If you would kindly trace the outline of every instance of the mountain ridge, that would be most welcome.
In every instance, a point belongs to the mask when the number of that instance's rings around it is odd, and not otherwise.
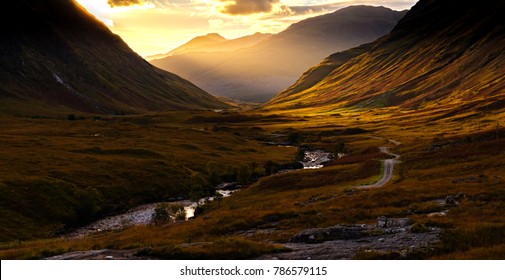
[[[19,19],[20,23],[3,31],[0,76],[0,93],[1,103],[0,110],[12,113],[38,111],[46,112],[57,111],[76,111],[107,114],[144,112],[149,111],[222,108],[227,106],[193,84],[174,74],[155,68],[131,50],[125,42],[73,0],[53,0],[45,1],[23,0],[12,4],[11,14]]]
[[[161,68],[178,74],[194,82],[209,92],[242,101],[266,101],[272,97],[278,92],[292,84],[305,70],[333,52],[346,49],[370,42],[390,32],[406,11],[399,12],[383,7],[361,6],[351,6],[332,13],[305,20],[292,25],[284,31],[274,35],[252,47],[238,50],[232,52],[198,53],[177,55],[150,62]]]
[[[250,47],[266,39],[272,35],[270,34],[265,34],[257,32],[257,33],[233,39],[227,39],[217,33],[210,33],[206,35],[196,37],[184,44],[166,53],[153,55],[146,57],[148,61],[166,58],[167,56],[180,55],[188,53],[203,52],[215,52],[232,51],[244,48]]]

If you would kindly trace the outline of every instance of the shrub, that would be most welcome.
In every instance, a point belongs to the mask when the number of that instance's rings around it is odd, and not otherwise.
[[[181,205],[177,204],[159,203],[154,210],[152,219],[156,225],[164,224],[168,223],[172,221],[181,221],[186,219],[184,208]]]
[[[428,227],[426,225],[419,223],[414,223],[409,229],[410,232],[413,233],[425,233],[430,231]]]

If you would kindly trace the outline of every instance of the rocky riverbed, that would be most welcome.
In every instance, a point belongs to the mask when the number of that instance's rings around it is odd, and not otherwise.
[[[125,213],[104,218],[96,221],[86,226],[80,228],[66,235],[67,238],[79,238],[104,231],[121,230],[132,226],[153,224],[153,215],[156,208],[160,203],[154,203],[150,204],[142,205],[129,210]],[[209,201],[213,200],[213,197],[201,199],[198,203],[188,200],[183,200],[175,202],[167,202],[167,204],[175,204],[184,208],[186,220],[193,218],[198,205],[202,205]],[[227,197],[237,190],[217,190],[223,197]]]
[[[293,236],[288,243],[282,244],[293,251],[275,254],[265,255],[259,259],[279,259],[284,260],[319,259],[323,260],[334,259],[350,259],[354,258],[361,253],[388,254],[395,253],[398,258],[405,258],[417,254],[429,253],[436,245],[440,240],[441,229],[412,223],[408,218],[395,219],[379,217],[376,224],[371,225],[367,224],[349,225],[337,225],[333,227],[308,229],[301,232]]]

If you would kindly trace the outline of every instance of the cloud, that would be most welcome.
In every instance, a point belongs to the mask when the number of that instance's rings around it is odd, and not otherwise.
[[[108,0],[108,3],[111,7],[126,6],[140,5],[144,2],[141,0]]]
[[[235,0],[231,1],[225,0],[220,1],[227,3],[221,8],[220,12],[225,14],[236,15],[246,15],[258,13],[267,13],[272,11],[276,5],[280,3],[280,0]]]
[[[317,5],[305,6],[291,6],[290,8],[294,13],[299,14],[300,14],[323,13],[337,10],[346,6],[345,4],[339,3],[332,3],[328,4]]]
[[[119,7],[140,6],[148,4],[152,4],[156,7],[166,7],[170,5],[177,4],[182,4],[191,2],[191,0],[108,0],[108,4],[112,7]]]

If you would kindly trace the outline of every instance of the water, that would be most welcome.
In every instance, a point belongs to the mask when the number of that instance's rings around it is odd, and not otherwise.
[[[206,204],[206,203],[214,200],[214,197],[206,197],[208,198],[203,198],[198,201],[198,203],[194,202],[189,205],[184,207],[184,209],[186,216],[186,220],[188,220],[194,217],[195,215],[196,208],[200,205],[200,206]],[[217,190],[216,192],[222,195],[222,197],[228,197],[232,195],[233,193],[237,191],[238,190]]]
[[[316,150],[314,151],[305,151],[304,158],[301,162],[303,165],[304,169],[319,169],[325,166],[322,164],[331,160],[330,157],[330,153],[322,150]]]
[[[141,225],[148,225],[153,224],[153,215],[157,206],[162,203],[153,203],[136,207],[123,214],[112,216],[96,221],[69,234],[65,237],[77,238],[104,231],[117,230],[121,230],[132,226]],[[187,200],[165,203],[169,205],[173,204],[182,206],[184,209],[186,220],[193,218],[197,207],[203,205],[208,202],[214,200],[214,197],[207,197],[199,200],[198,203]],[[228,197],[238,190],[217,190],[216,192],[221,194],[224,197]]]

